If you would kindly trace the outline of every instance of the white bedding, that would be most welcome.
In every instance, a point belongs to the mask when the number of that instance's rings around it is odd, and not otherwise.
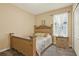
[[[37,37],[36,40],[36,49],[38,54],[41,55],[41,52],[52,43],[52,39],[51,36],[46,36],[48,37]]]

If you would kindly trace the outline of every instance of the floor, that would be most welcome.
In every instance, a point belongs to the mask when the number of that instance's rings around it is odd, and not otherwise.
[[[6,51],[0,53],[0,56],[22,56],[24,55],[20,53],[13,49],[10,49]]]
[[[53,45],[47,49],[42,55],[43,56],[76,56],[76,55],[73,49],[72,48],[62,49],[64,48],[59,48]]]
[[[73,49],[69,48],[65,49],[59,48],[54,45],[50,46],[41,56],[76,56],[76,55]],[[23,55],[15,50],[11,49],[8,50],[0,53],[0,56],[23,56]]]

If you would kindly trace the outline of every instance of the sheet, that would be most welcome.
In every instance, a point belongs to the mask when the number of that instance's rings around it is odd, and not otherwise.
[[[36,40],[36,49],[38,54],[41,55],[41,52],[52,43],[52,40],[51,36],[47,36],[49,37],[37,37]]]

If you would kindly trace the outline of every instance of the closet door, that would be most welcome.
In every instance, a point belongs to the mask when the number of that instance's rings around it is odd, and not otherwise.
[[[74,49],[77,55],[79,55],[79,4],[75,10],[74,15]]]

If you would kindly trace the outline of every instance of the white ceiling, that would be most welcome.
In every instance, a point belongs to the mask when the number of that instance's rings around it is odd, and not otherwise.
[[[12,4],[24,10],[34,14],[35,15],[49,11],[60,8],[65,7],[69,5],[71,5],[71,3],[14,3],[16,4]]]

